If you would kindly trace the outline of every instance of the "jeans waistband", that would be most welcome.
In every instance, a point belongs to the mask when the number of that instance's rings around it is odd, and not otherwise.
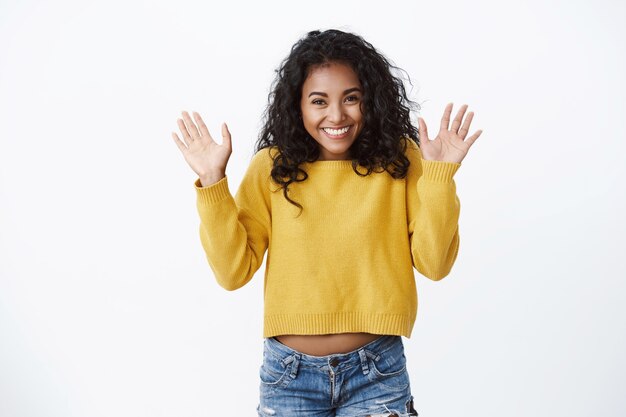
[[[321,356],[310,355],[303,353],[283,344],[273,337],[265,338],[264,343],[265,348],[271,353],[280,358],[284,358],[290,356],[297,356],[301,363],[313,366],[323,366],[328,364],[332,360],[335,364],[355,362],[359,362],[363,357],[363,351],[367,351],[375,354],[379,354],[399,344],[402,346],[401,336],[397,335],[381,335],[380,337],[358,348],[346,353],[337,353]]]

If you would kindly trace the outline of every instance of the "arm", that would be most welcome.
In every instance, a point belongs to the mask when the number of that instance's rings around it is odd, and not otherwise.
[[[415,163],[417,169],[412,171],[408,183],[409,232],[413,264],[420,273],[433,280],[439,280],[448,275],[457,257],[459,246],[458,222],[460,211],[460,203],[456,193],[456,187],[453,177],[470,148],[481,134],[483,130],[479,130],[471,136],[467,137],[474,113],[470,112],[465,116],[468,105],[463,105],[450,125],[453,103],[448,103],[441,119],[439,132],[433,141],[429,139],[425,121],[420,116],[419,125],[420,148],[413,142],[409,142],[411,164]]]
[[[271,224],[269,188],[269,179],[271,158],[265,149],[255,154],[243,178],[235,197],[229,192],[227,176],[203,188],[201,180],[197,179],[194,185],[197,193],[197,207],[200,218],[199,232],[202,246],[209,264],[219,285],[230,291],[237,289],[248,283],[262,263],[265,252],[268,248]]]
[[[423,275],[432,280],[438,281],[448,275],[457,257],[459,246],[459,228],[460,202],[456,193],[456,187],[453,177],[461,163],[425,160],[421,159],[421,153],[417,145],[411,144],[407,154],[411,163],[407,180],[407,197],[408,225],[411,253],[414,267]]]

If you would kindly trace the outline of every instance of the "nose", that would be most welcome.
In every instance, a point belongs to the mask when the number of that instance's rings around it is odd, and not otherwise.
[[[335,105],[330,105],[328,108],[327,119],[330,123],[337,124],[342,121],[345,117],[345,115],[343,107],[339,104],[333,104]]]

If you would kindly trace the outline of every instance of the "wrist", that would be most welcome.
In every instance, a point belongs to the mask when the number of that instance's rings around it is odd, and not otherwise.
[[[214,184],[218,182],[225,177],[225,172],[221,171],[216,171],[214,172],[210,172],[199,176],[200,181],[203,187],[205,187]]]

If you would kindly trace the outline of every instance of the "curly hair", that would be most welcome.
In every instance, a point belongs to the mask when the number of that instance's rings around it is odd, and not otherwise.
[[[387,171],[394,179],[406,177],[410,163],[405,153],[409,138],[419,146],[418,130],[410,123],[410,109],[417,104],[408,99],[402,79],[393,75],[391,69],[400,70],[359,35],[334,29],[321,32],[317,30],[311,31],[293,45],[289,54],[279,65],[268,96],[268,104],[263,114],[263,126],[255,145],[255,153],[267,147],[275,147],[279,152],[273,160],[272,179],[283,188],[284,197],[302,210],[303,206],[288,197],[289,184],[306,180],[309,175],[298,165],[302,163],[316,161],[320,155],[319,145],[306,131],[300,115],[300,103],[303,85],[312,69],[335,62],[346,64],[355,72],[363,88],[363,98],[360,104],[364,122],[362,130],[349,149],[353,170],[358,175],[365,176],[375,172]],[[359,164],[368,169],[363,175],[356,169]]]

